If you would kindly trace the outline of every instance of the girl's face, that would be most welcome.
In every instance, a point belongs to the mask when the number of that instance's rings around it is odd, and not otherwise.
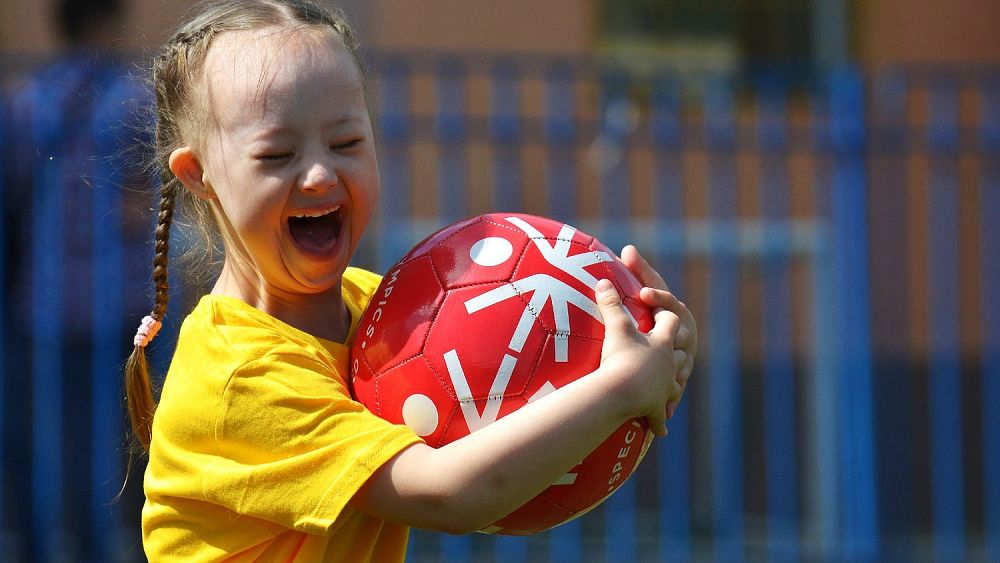
[[[206,118],[195,159],[200,165],[201,180],[185,181],[203,190],[202,196],[212,199],[227,247],[222,283],[235,284],[241,289],[282,299],[339,290],[341,278],[370,219],[378,197],[379,181],[372,128],[366,104],[362,78],[350,53],[333,33],[322,30],[270,29],[228,32],[216,37],[206,57],[202,82]]]

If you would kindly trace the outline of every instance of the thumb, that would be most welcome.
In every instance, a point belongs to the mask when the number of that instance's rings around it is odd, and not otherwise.
[[[598,308],[603,318],[606,329],[621,330],[624,324],[631,324],[631,322],[626,314],[622,300],[615,286],[608,279],[600,279],[595,287],[595,295]]]

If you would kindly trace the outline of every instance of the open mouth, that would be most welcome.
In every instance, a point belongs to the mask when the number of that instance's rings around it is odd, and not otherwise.
[[[316,254],[325,254],[333,250],[339,240],[342,227],[342,208],[338,206],[330,210],[315,212],[307,212],[289,217],[288,222],[289,231],[292,238],[299,247],[308,252]]]

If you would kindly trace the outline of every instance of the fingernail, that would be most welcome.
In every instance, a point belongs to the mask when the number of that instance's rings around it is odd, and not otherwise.
[[[614,291],[614,286],[609,280],[605,279],[600,279],[597,283],[595,287],[595,294],[602,295],[610,293]]]
[[[677,404],[672,403],[667,405],[666,412],[666,418],[668,419],[672,419],[675,413],[677,406]]]

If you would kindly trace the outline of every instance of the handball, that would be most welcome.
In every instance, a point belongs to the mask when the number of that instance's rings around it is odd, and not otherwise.
[[[613,282],[638,329],[645,333],[653,327],[652,312],[637,299],[641,285],[622,262],[597,239],[561,222],[531,215],[494,213],[463,220],[429,236],[389,269],[360,321],[352,346],[351,383],[355,398],[375,414],[391,422],[407,424],[432,447],[439,447],[484,427],[572,381],[595,371],[600,363],[604,326],[594,296],[594,286],[603,277]],[[481,532],[510,535],[531,535],[578,517],[604,501],[628,479],[643,458],[653,436],[644,419],[632,419],[621,426],[583,460],[536,497]]]

